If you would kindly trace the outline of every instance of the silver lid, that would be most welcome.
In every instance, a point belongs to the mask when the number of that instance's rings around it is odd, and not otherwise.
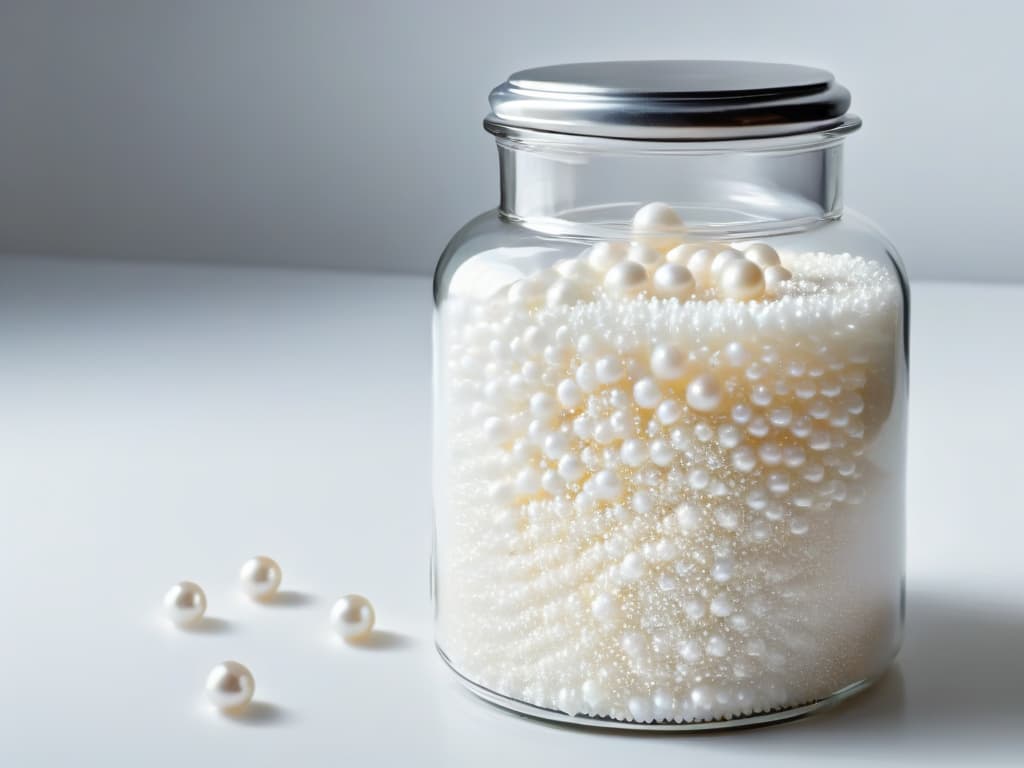
[[[678,61],[666,60],[576,63],[542,67],[516,72],[489,94],[492,111],[484,121],[485,129],[499,136],[513,135],[521,130],[618,139],[679,141],[765,138],[840,129],[851,130],[859,126],[859,119],[846,113],[850,103],[850,92],[836,82],[831,72],[798,65],[733,61]]]

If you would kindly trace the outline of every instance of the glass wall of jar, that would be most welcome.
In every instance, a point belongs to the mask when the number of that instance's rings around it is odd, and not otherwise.
[[[880,676],[897,652],[902,630],[908,290],[894,248],[873,226],[841,205],[843,139],[861,123],[840,107],[824,121],[774,107],[782,122],[751,130],[717,115],[706,125],[708,94],[686,74],[707,63],[598,64],[595,77],[611,79],[634,110],[662,108],[651,88],[625,87],[608,72],[639,78],[658,65],[672,76],[674,99],[692,110],[657,134],[660,113],[641,126],[616,124],[616,115],[590,115],[583,131],[571,120],[541,131],[519,112],[505,119],[499,110],[531,97],[496,90],[487,126],[498,139],[502,205],[470,222],[454,237],[438,265],[435,281],[435,545],[433,570],[437,645],[443,659],[472,690],[494,703],[551,719],[619,727],[674,728],[718,727],[794,717],[861,688]],[[552,100],[569,99],[564,67],[518,75]],[[723,98],[765,99],[734,64],[718,63],[734,84]],[[805,69],[780,67],[776,79],[796,79]]]

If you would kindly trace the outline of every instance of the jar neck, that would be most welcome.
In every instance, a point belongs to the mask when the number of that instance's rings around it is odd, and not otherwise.
[[[498,138],[502,214],[531,228],[551,234],[607,239],[627,236],[631,218],[638,206],[658,200],[677,208],[692,233],[713,239],[737,239],[806,230],[842,214],[842,135],[830,134],[716,143],[673,143],[622,141],[526,132]]]

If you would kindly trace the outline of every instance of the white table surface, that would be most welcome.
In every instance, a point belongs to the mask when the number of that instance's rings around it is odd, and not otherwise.
[[[412,765],[416,766],[667,765],[1024,764],[1024,416],[1022,412],[1024,286],[918,284],[913,291],[907,636],[897,664],[874,689],[825,714],[793,724],[712,735],[632,735],[552,727],[498,711],[467,694],[443,669],[433,650],[428,595],[430,525],[430,285],[428,279],[343,273],[3,258],[0,262],[0,766]],[[257,702],[246,719],[229,720],[210,712],[202,698],[204,676],[214,663],[230,657],[249,665],[257,680]],[[376,604],[380,631],[372,648],[345,647],[329,635],[326,618],[333,598],[348,591],[366,593]],[[180,579],[196,580],[207,590],[210,620],[200,632],[181,632],[163,624],[158,611],[164,590]],[[284,599],[269,607],[246,603],[236,592],[236,573],[244,559],[260,552],[277,558],[285,573]]]

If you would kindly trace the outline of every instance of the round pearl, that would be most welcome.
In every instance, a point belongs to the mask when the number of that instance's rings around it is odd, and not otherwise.
[[[583,394],[578,384],[573,379],[565,379],[558,384],[556,391],[558,400],[562,406],[568,409],[573,409],[579,406],[582,402]]]
[[[559,459],[557,471],[562,478],[569,482],[573,482],[580,479],[586,471],[586,467],[579,457],[572,454],[566,454]]]
[[[626,295],[640,292],[647,284],[648,277],[647,270],[639,263],[627,260],[617,264],[608,271],[604,279],[604,286],[612,293],[616,295]]]
[[[214,706],[223,711],[232,712],[240,711],[252,700],[255,690],[255,683],[252,673],[243,665],[235,661],[224,661],[214,667],[206,678],[206,689],[207,697]]]
[[[684,223],[678,213],[668,205],[658,202],[654,202],[641,207],[633,217],[632,225],[633,233],[647,235],[669,235],[668,237],[644,238],[654,247],[666,250],[677,244],[685,231]]]
[[[649,451],[647,444],[643,441],[638,439],[628,439],[623,442],[620,453],[622,461],[629,466],[636,467],[644,463],[648,457]]]
[[[662,395],[655,381],[651,378],[644,377],[635,383],[634,388],[634,399],[641,408],[652,409],[656,407],[661,400]]]
[[[712,374],[701,374],[692,380],[688,385],[686,391],[687,404],[695,410],[702,412],[710,412],[716,410],[722,402],[723,396],[722,386]]]
[[[662,257],[655,249],[644,243],[635,242],[630,245],[627,254],[628,259],[644,266],[648,271],[652,271],[662,263]]]
[[[764,274],[765,285],[768,291],[775,293],[778,291],[782,284],[792,278],[792,273],[787,269],[779,265],[766,267]]]
[[[670,263],[658,267],[653,276],[654,291],[657,296],[664,298],[685,298],[691,295],[695,287],[695,282],[692,274],[686,266]]]
[[[674,400],[664,400],[658,406],[656,414],[659,421],[663,424],[670,425],[676,422],[682,416],[683,410],[682,406]]]
[[[720,286],[725,297],[737,300],[752,300],[760,298],[763,294],[765,287],[765,279],[760,267],[745,259],[735,259],[728,262],[723,268],[720,275]]]
[[[744,249],[743,254],[745,258],[756,264],[763,269],[780,264],[780,260],[777,251],[769,245],[762,243],[755,243]]]
[[[691,255],[687,262],[687,267],[697,282],[707,285],[710,282],[712,266],[715,258],[711,250],[705,248],[696,251]]]
[[[562,261],[555,265],[555,270],[564,278],[581,285],[589,286],[594,285],[598,281],[599,277],[593,268],[585,260],[574,258],[570,258]]]
[[[573,304],[579,301],[583,298],[583,293],[581,285],[577,282],[564,278],[560,278],[553,283],[547,290],[546,295],[546,302],[548,307],[554,307]]]
[[[669,344],[657,344],[652,351],[650,363],[652,371],[656,378],[667,380],[674,380],[682,377],[686,368],[687,358],[680,348]]]
[[[612,470],[605,469],[597,473],[594,477],[594,493],[599,498],[608,500],[618,498],[622,492],[622,484],[620,479],[616,473]]]
[[[364,639],[369,635],[373,628],[375,620],[375,613],[371,604],[365,597],[353,594],[341,597],[334,605],[330,614],[331,625],[340,637],[347,641],[356,641]]]
[[[604,273],[612,267],[625,259],[628,248],[625,243],[617,242],[599,242],[589,249],[587,256],[587,261],[590,267]]]
[[[610,356],[605,356],[596,361],[595,366],[595,372],[598,380],[604,384],[611,384],[617,382],[625,373],[625,369],[622,363],[618,358]]]
[[[726,248],[716,253],[710,267],[710,273],[712,277],[717,278],[722,272],[726,265],[732,262],[743,258],[741,253],[731,248]]]
[[[668,251],[665,256],[665,262],[672,264],[679,264],[685,266],[688,262],[693,253],[706,247],[706,245],[699,243],[691,243],[687,244],[682,244],[675,247]]]
[[[163,602],[165,614],[170,621],[178,626],[187,626],[198,622],[204,615],[207,605],[205,593],[199,585],[189,581],[183,581],[171,587],[166,594]]]
[[[282,577],[281,569],[273,559],[263,556],[259,556],[247,560],[243,565],[240,572],[240,580],[243,591],[251,598],[255,600],[267,600],[273,597],[280,585]]]

